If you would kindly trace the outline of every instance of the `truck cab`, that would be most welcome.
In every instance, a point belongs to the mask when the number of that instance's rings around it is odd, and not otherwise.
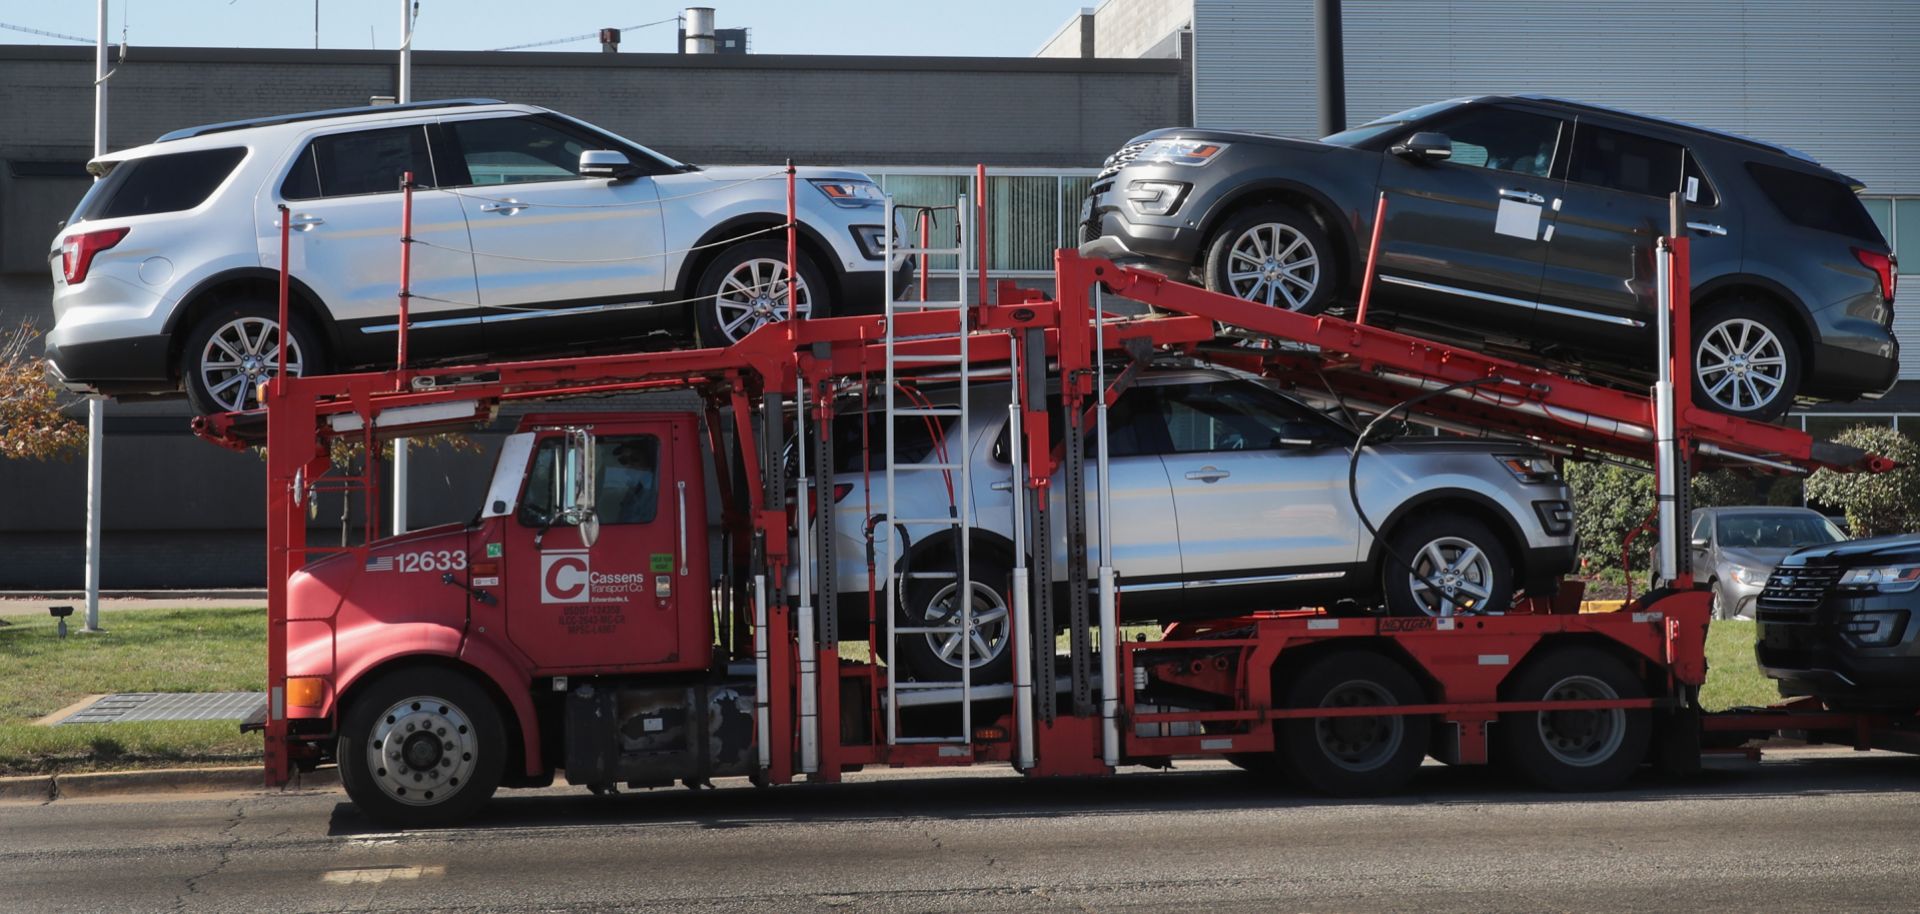
[[[704,458],[693,413],[574,413],[528,414],[503,443],[483,502],[472,521],[407,532],[309,563],[288,584],[288,718],[312,763],[337,755],[345,778],[370,778],[385,796],[404,805],[439,777],[513,783],[540,782],[561,766],[552,738],[569,677],[592,675],[601,684],[629,675],[700,677],[717,666],[709,601]],[[360,765],[350,744],[382,742],[355,728],[355,718],[382,710],[398,729]],[[424,695],[400,695],[412,674],[431,668],[439,681],[462,681],[477,696],[464,703],[443,688]],[[494,708],[507,709],[498,751],[464,740]],[[639,731],[657,743],[670,729],[657,718]],[[411,739],[411,733],[445,731],[436,745]],[[417,763],[402,768],[402,750]]]

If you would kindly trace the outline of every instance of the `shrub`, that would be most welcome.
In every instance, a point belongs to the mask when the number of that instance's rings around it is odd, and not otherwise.
[[[1845,429],[1833,439],[1837,443],[1860,448],[1892,459],[1899,464],[1893,471],[1878,474],[1838,473],[1823,469],[1812,474],[1805,483],[1807,499],[1843,508],[1852,534],[1858,537],[1874,536],[1920,529],[1920,445],[1887,425],[1861,425]]]

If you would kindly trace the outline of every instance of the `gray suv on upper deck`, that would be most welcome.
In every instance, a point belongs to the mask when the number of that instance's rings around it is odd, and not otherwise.
[[[1353,428],[1258,382],[1216,369],[1166,368],[1145,373],[1111,407],[1109,421],[1113,547],[1123,621],[1168,621],[1352,599],[1374,602],[1399,615],[1503,610],[1523,590],[1543,594],[1573,566],[1574,542],[1569,490],[1547,455],[1525,443],[1411,435],[1369,442],[1357,466],[1358,500],[1381,536],[1376,539],[1356,513],[1348,485]],[[974,385],[969,427],[930,416],[896,417],[894,457],[903,463],[974,461],[971,493],[934,471],[896,474],[893,510],[900,519],[960,516],[956,498],[971,498],[975,523],[971,558],[975,630],[969,651],[977,682],[1005,679],[1010,671],[1008,601],[1013,548],[1007,407],[1009,391],[1004,383]],[[869,528],[888,536],[888,524],[869,522],[884,503],[885,414],[850,408],[835,418],[834,549],[843,631],[865,631]],[[952,526],[903,522],[899,625],[923,628],[955,625]],[[962,655],[957,634],[931,633],[901,638],[904,665],[923,679],[952,680]],[[1065,534],[1056,524],[1054,580],[1066,580]],[[927,392],[933,406],[958,405],[954,390]],[[1055,486],[1055,517],[1066,516]]]
[[[1878,395],[1894,382],[1899,354],[1891,329],[1896,271],[1891,249],[1854,193],[1859,184],[1790,149],[1676,122],[1543,96],[1460,98],[1415,108],[1315,141],[1243,132],[1174,127],[1145,134],[1111,155],[1091,187],[1083,212],[1083,250],[1251,299],[1310,313],[1358,297],[1378,193],[1388,197],[1371,312],[1426,335],[1561,365],[1623,383],[1644,384],[1653,366],[1653,239],[1668,230],[1668,194],[1682,193],[1690,232],[1694,315],[1692,362],[1696,403],[1725,412],[1762,419],[1778,416],[1799,396],[1839,399]]]

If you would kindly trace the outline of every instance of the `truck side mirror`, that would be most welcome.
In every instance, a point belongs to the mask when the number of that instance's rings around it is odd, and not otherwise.
[[[562,463],[571,482],[568,505],[565,511],[566,519],[579,529],[583,545],[591,547],[597,539],[599,524],[596,511],[597,480],[594,437],[586,428],[567,428]]]
[[[1424,131],[1414,133],[1401,143],[1393,145],[1389,150],[1393,155],[1419,162],[1432,162],[1445,161],[1451,157],[1451,142],[1449,137],[1442,133]]]

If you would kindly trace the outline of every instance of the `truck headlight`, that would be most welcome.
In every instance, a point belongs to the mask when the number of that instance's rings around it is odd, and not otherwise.
[[[1518,480],[1525,484],[1534,485],[1556,483],[1561,481],[1560,474],[1550,459],[1541,455],[1509,454],[1496,455],[1496,459]]]
[[[1177,182],[1137,180],[1131,182],[1125,194],[1130,206],[1141,215],[1164,216],[1169,214],[1176,208],[1189,185]]]
[[[1895,643],[1902,635],[1908,614],[1907,610],[1859,613],[1844,617],[1842,627],[1847,637],[1863,646],[1885,646]]]
[[[1854,589],[1870,589],[1885,593],[1896,593],[1913,591],[1920,586],[1920,564],[1903,564],[1849,569],[1841,576],[1839,587]]]
[[[883,196],[877,185],[871,181],[847,179],[808,179],[808,182],[836,205],[848,208],[859,208],[882,205]]]
[[[1129,164],[1136,165],[1152,163],[1192,166],[1202,166],[1213,160],[1228,148],[1228,144],[1197,140],[1169,139],[1158,139],[1150,142]]]

